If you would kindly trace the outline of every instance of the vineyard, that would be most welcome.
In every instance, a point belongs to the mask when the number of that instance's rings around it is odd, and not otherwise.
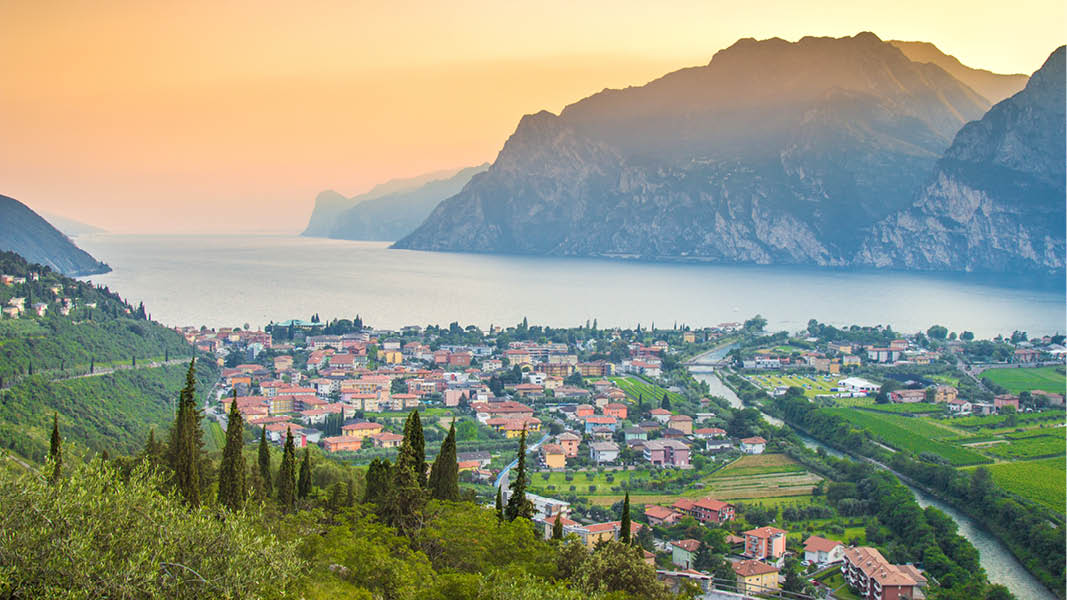
[[[954,466],[972,465],[990,462],[990,460],[974,451],[939,440],[950,435],[949,431],[922,419],[875,413],[870,411],[834,408],[835,409],[822,409],[845,419],[857,427],[868,431],[888,445],[896,449],[909,451],[916,454],[929,453],[942,457]]]
[[[1056,458],[1010,463],[1001,463],[987,466],[995,482],[1004,489],[1049,507],[1063,514],[1067,511],[1064,482],[1067,465],[1064,456]]]

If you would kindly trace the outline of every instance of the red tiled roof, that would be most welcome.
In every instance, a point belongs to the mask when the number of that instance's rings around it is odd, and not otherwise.
[[[780,534],[788,534],[785,530],[767,526],[746,531],[743,533],[747,536],[753,536],[759,538],[768,538]]]
[[[755,560],[740,560],[733,563],[732,567],[735,573],[742,577],[747,577],[778,572],[778,569],[768,564]]]
[[[811,552],[830,552],[836,547],[843,544],[840,542],[812,535],[805,542],[804,550]]]
[[[689,552],[695,552],[699,549],[700,543],[698,540],[692,539],[684,539],[686,540],[675,541],[671,543],[671,544]]]

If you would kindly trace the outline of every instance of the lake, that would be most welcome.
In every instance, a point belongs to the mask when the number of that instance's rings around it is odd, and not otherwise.
[[[1063,285],[1042,287],[1012,286],[967,276],[836,270],[793,267],[735,266],[633,262],[598,259],[509,256],[391,250],[381,242],[355,242],[286,236],[228,235],[165,236],[96,234],[77,238],[78,244],[115,270],[88,279],[107,285],[135,304],[143,301],[154,319],[169,325],[262,326],[270,322],[319,315],[324,319],[360,316],[372,327],[395,328],[409,324],[513,325],[523,320],[555,327],[576,326],[597,318],[599,326],[671,328],[675,323],[696,327],[743,321],[758,313],[766,317],[772,330],[801,330],[811,318],[838,326],[890,324],[897,331],[914,332],[939,322],[953,331],[971,330],[980,338],[1018,330],[1044,334],[1064,331],[1067,318]]]

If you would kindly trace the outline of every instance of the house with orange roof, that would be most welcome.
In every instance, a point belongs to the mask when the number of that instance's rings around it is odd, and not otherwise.
[[[757,560],[776,559],[780,558],[785,554],[787,531],[770,526],[766,526],[744,532],[745,540],[745,548],[744,555]]]
[[[928,583],[920,570],[911,565],[896,565],[889,563],[877,549],[870,547],[855,547],[844,550],[841,572],[851,590],[866,600],[918,600],[925,597],[922,590]]]
[[[740,449],[743,453],[755,455],[762,454],[765,450],[767,442],[764,438],[757,436],[740,439]]]
[[[659,408],[655,408],[650,411],[651,417],[655,420],[659,422],[664,425],[668,423],[672,415],[671,411],[665,409]]]
[[[681,519],[684,515],[669,508],[657,505],[646,505],[644,508],[646,520],[652,525],[672,525]]]
[[[727,432],[724,429],[712,427],[710,428],[701,428],[695,429],[692,433],[695,438],[706,440],[724,438]]]
[[[562,469],[566,467],[566,453],[564,449],[561,445],[557,444],[545,443],[540,448],[540,454],[542,463],[548,468],[553,469]]]
[[[845,549],[844,545],[840,541],[832,540],[812,535],[804,541],[804,557],[807,562],[814,564],[826,564],[842,561]]]
[[[731,520],[735,517],[735,507],[731,504],[707,497],[696,500],[681,498],[672,505],[673,509],[683,514],[690,516],[703,523],[722,523]]]
[[[620,420],[624,420],[627,418],[628,410],[627,406],[624,404],[612,402],[607,404],[603,408],[603,414],[614,417]]]
[[[342,436],[347,437],[352,437],[360,439],[383,432],[383,427],[380,423],[365,422],[350,424],[342,426]]]
[[[326,452],[359,451],[362,446],[362,439],[351,436],[335,436],[322,439],[323,448]]]
[[[583,419],[584,417],[591,416],[595,414],[595,407],[591,405],[587,404],[579,404],[575,409],[574,413],[575,417],[579,419]]]
[[[693,433],[693,418],[687,415],[671,415],[668,419],[667,424],[668,428],[677,430],[687,435]]]
[[[693,567],[696,555],[701,545],[700,541],[693,539],[685,539],[671,542],[672,560],[673,564],[684,569],[689,569]]]
[[[564,450],[566,458],[574,458],[578,456],[579,448],[581,441],[581,437],[571,432],[565,432],[557,435],[557,442]]]
[[[732,563],[731,566],[736,576],[738,592],[744,594],[759,594],[779,589],[779,570],[773,566],[757,560],[739,560]]]
[[[386,448],[394,448],[399,447],[403,439],[402,435],[389,432],[382,432],[367,436],[367,438],[373,441],[375,447]]]

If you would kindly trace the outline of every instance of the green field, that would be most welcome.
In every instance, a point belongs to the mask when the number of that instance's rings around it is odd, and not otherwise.
[[[205,449],[210,452],[222,450],[226,442],[225,437],[225,433],[220,424],[213,419],[203,421],[203,426],[205,430],[204,443],[205,441]]]
[[[723,500],[756,499],[779,497],[810,496],[815,485],[822,479],[818,476],[808,472],[799,463],[781,453],[745,456],[725,467],[701,479],[700,486],[686,492],[686,496],[711,496]]]
[[[902,404],[871,404],[865,407],[874,411],[898,414],[939,414],[944,412],[945,408],[945,404],[911,403],[906,403]]]
[[[663,388],[652,384],[642,379],[634,377],[609,377],[608,379],[622,390],[636,403],[639,397],[643,397],[644,402],[655,402],[657,406],[665,393],[672,403],[683,403],[688,402],[686,397],[675,392],[670,392]]]
[[[1064,482],[1067,475],[1067,459],[1061,456],[1056,458],[1008,463],[1000,463],[987,466],[995,482],[1004,489],[1049,507],[1061,513],[1065,513],[1065,487]]]
[[[1067,452],[1067,443],[1061,429],[1049,435],[1040,435],[1019,439],[1012,439],[1010,443],[991,446],[986,450],[991,454],[1003,458],[1019,460],[1024,459],[1055,456],[1064,456]]]
[[[601,473],[593,471],[585,472],[548,472],[548,479],[543,478],[545,473],[532,473],[529,482],[531,490],[535,493],[545,493],[549,495],[553,493],[574,493],[580,495],[616,495],[620,492],[611,488],[620,486],[625,482],[647,480],[651,479],[651,472],[647,470],[636,470],[634,471],[616,471]],[[570,482],[565,478],[569,475],[573,478]],[[575,486],[575,490],[571,491],[570,486]],[[614,480],[608,480],[609,474]]]
[[[806,396],[810,398],[820,395],[831,395],[836,393],[830,390],[837,387],[838,376],[820,375],[770,374],[747,375],[748,380],[755,385],[769,391],[777,387],[798,387],[803,389]]]
[[[987,416],[977,416],[959,417],[951,419],[951,425],[958,427],[971,428],[998,425],[1008,419],[1008,415],[991,415]],[[1046,421],[1057,421],[1062,422],[1064,419],[1064,412],[1057,410],[1050,410],[1045,412],[1035,413],[1023,413],[1015,415],[1015,419],[1020,426],[1027,426],[1036,424]]]
[[[940,456],[955,466],[961,466],[985,463],[990,461],[976,452],[939,440],[952,435],[952,431],[946,427],[941,427],[921,418],[912,418],[887,414],[879,414],[871,411],[843,408],[823,409],[841,417],[858,427],[869,431],[889,445],[897,449],[910,451],[916,454],[927,452]]]
[[[1034,390],[1041,390],[1062,395],[1067,394],[1067,378],[1061,370],[1057,372],[1057,367],[1042,367],[1038,368],[1022,368],[992,369],[984,371],[981,376],[1004,388],[1015,394],[1025,391]]]

